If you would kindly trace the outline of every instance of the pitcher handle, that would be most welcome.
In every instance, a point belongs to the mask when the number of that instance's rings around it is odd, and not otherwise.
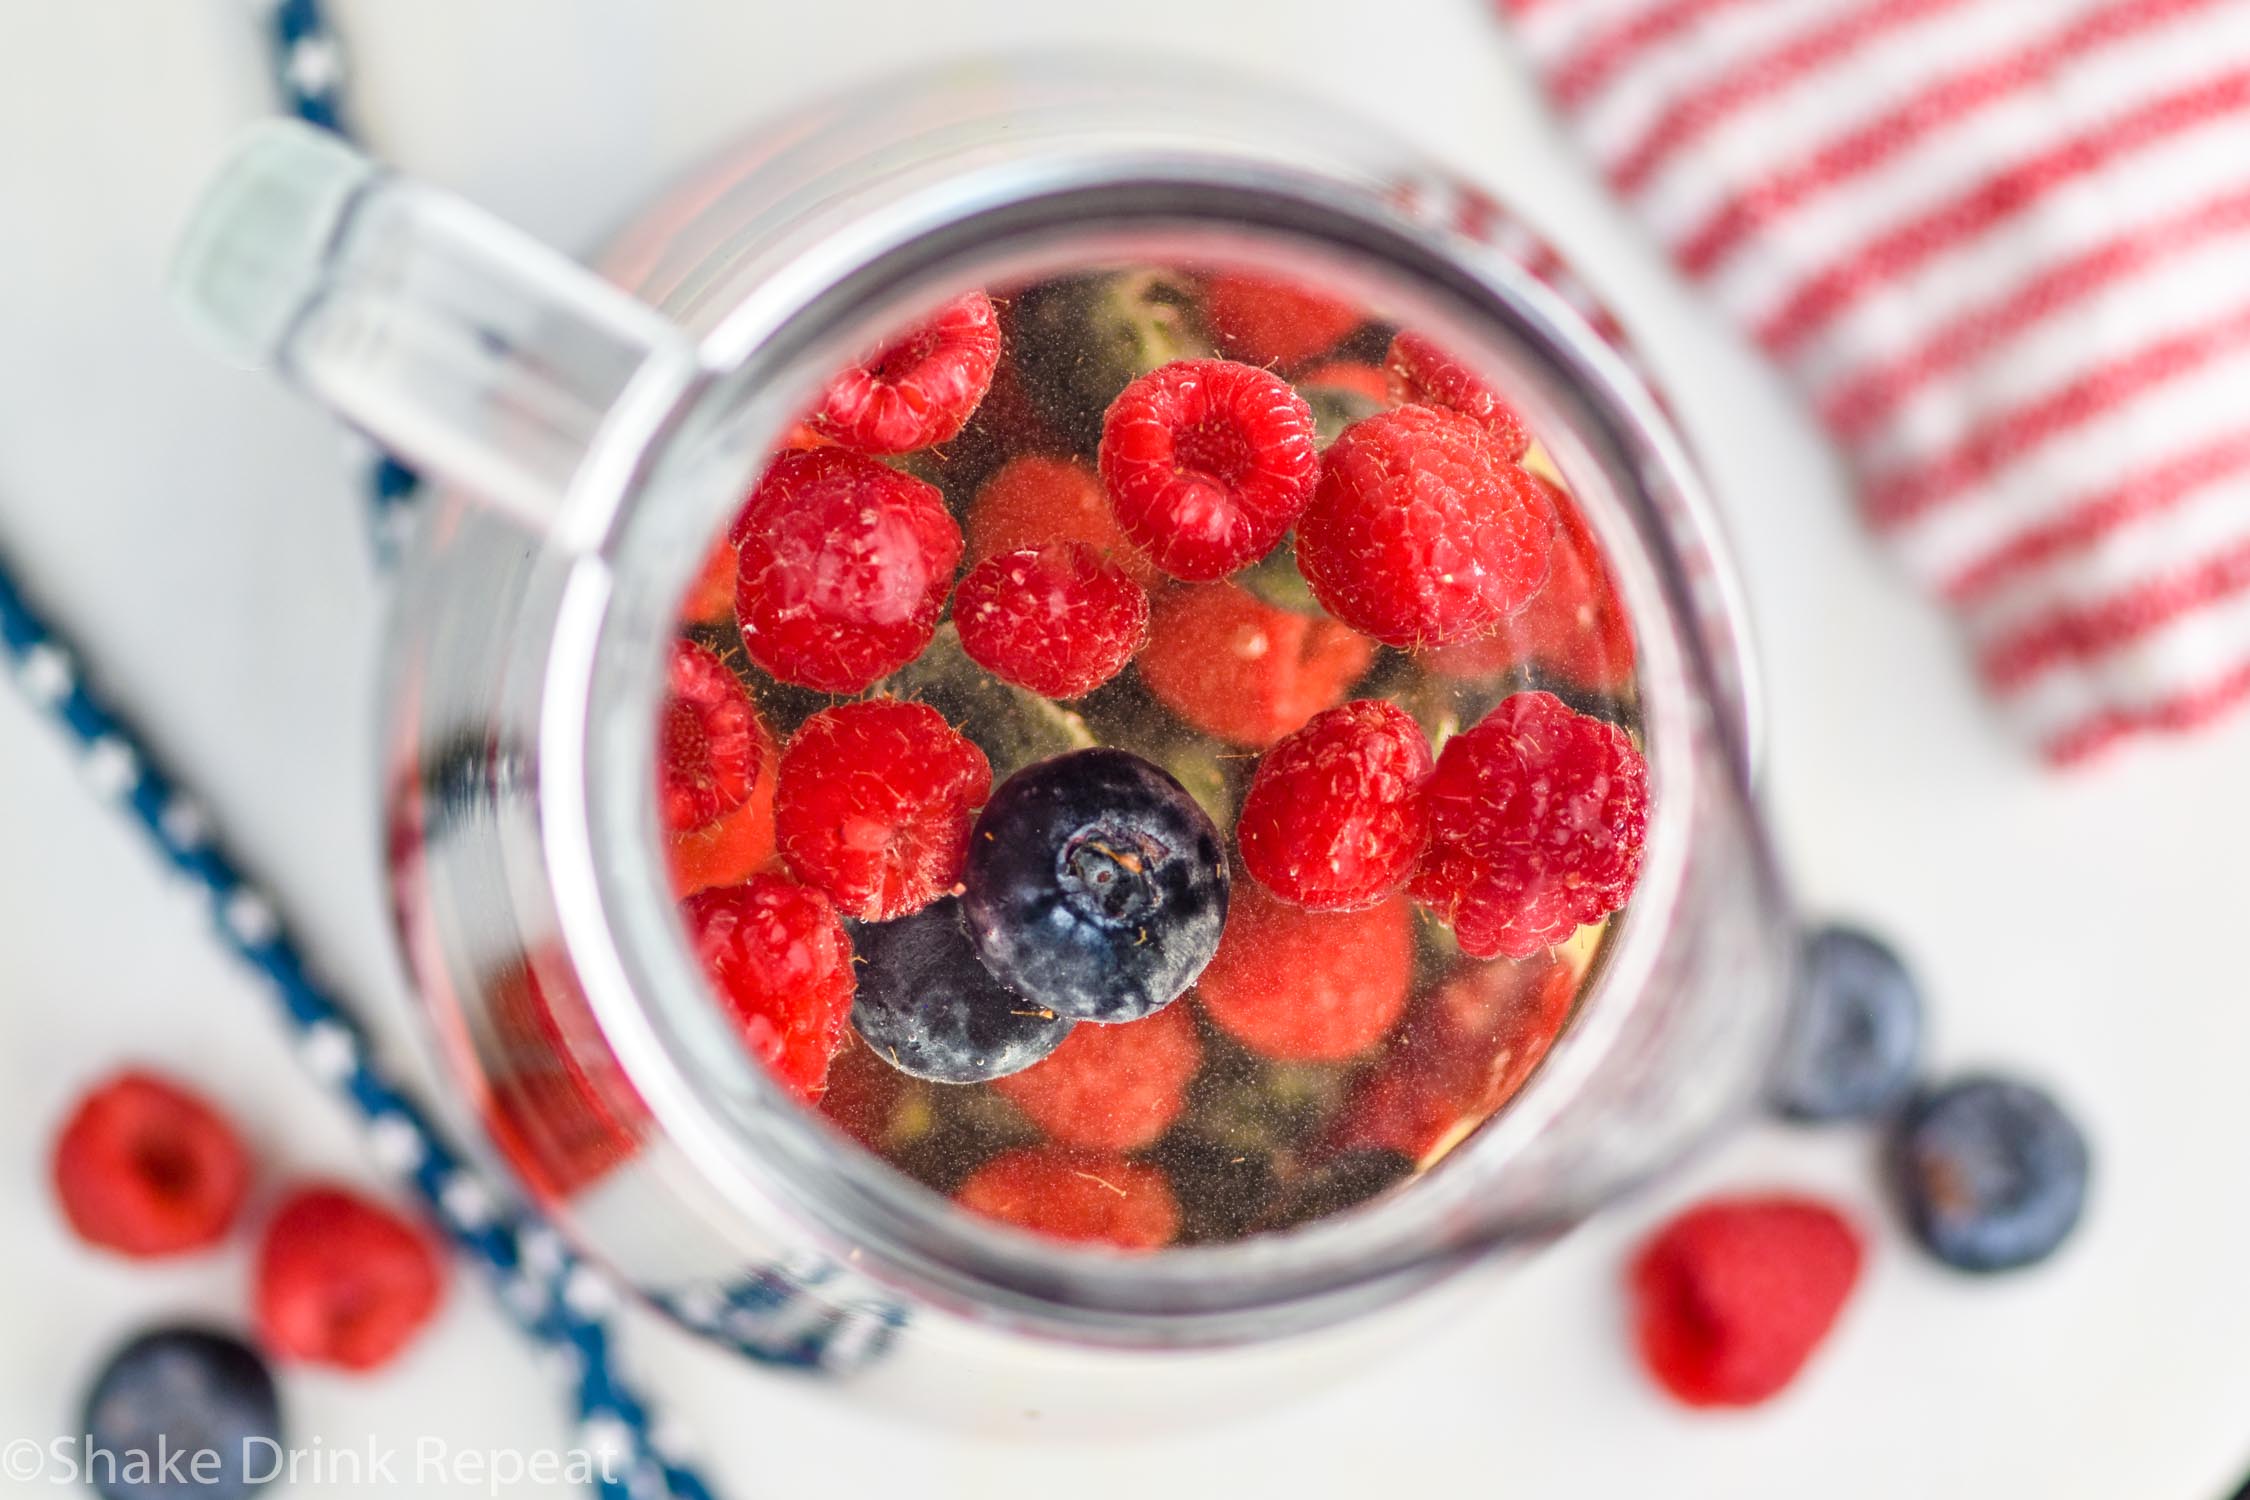
[[[571,260],[467,202],[399,178],[326,133],[286,120],[256,126],[202,195],[174,258],[174,301],[213,345],[239,364],[268,365],[411,464],[567,548],[590,546],[594,538],[572,534],[571,487],[608,421],[676,400],[699,368],[691,341],[658,313]]]

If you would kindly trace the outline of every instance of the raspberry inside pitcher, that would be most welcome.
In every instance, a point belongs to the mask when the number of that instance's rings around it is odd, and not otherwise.
[[[661,813],[676,893],[740,1043],[797,1098],[901,1172],[975,1214],[1052,1239],[1142,1252],[1285,1230],[1366,1202],[1427,1171],[1520,1091],[1570,1020],[1640,872],[1650,806],[1630,627],[1602,553],[1562,474],[1501,389],[1431,329],[1399,326],[1345,295],[1246,266],[1103,266],[955,296],[834,377],[756,477],[684,601],[658,741]]]

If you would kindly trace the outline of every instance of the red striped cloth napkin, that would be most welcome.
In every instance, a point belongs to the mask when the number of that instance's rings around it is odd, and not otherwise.
[[[2250,0],[1499,0],[1572,130],[1687,271],[1790,371],[1855,466],[1867,522],[1964,623],[1979,670],[2007,717],[2054,761],[2077,761],[2133,735],[2191,728],[2250,698]]]

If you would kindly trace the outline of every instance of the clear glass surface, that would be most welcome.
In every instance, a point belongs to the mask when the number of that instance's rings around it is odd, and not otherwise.
[[[841,101],[763,132],[659,200],[605,257],[608,286],[470,209],[393,178],[363,183],[289,285],[299,304],[271,342],[289,376],[441,479],[402,577],[393,632],[386,798],[398,922],[461,1107],[532,1193],[626,1282],[724,1338],[744,1287],[779,1288],[814,1326],[868,1329],[870,1307],[910,1308],[921,1337],[976,1351],[982,1369],[1038,1360],[1038,1347],[1169,1349],[1257,1344],[1391,1305],[1475,1257],[1541,1242],[1678,1159],[1752,1102],[1786,1004],[1793,941],[1749,784],[1749,670],[1723,554],[1677,438],[1628,365],[1570,307],[1501,254],[1417,214],[1450,180],[1376,131],[1221,77],[1171,82],[1047,62],[973,67]],[[1212,261],[1338,289],[1470,356],[1525,414],[1601,544],[1632,623],[1654,815],[1641,887],[1608,936],[1571,1028],[1509,1107],[1404,1190],[1290,1233],[1134,1257],[1039,1242],[968,1218],[786,1099],[723,1031],[677,925],[649,788],[660,670],[680,599],[764,458],[831,372],[946,295],[1096,264]]]

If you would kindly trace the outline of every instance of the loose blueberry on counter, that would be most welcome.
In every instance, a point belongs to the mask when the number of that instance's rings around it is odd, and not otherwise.
[[[1966,1077],[1918,1097],[1900,1120],[1892,1144],[1892,1165],[1904,1212],[1915,1237],[1940,1261],[1965,1271],[1992,1272],[2024,1267],[2045,1259],[2069,1236],[2084,1210],[2090,1167],[2090,1151],[2081,1130],[2046,1092],[2028,1084],[1988,1074]]]
[[[279,1406],[273,1379],[258,1353],[234,1337],[193,1327],[171,1327],[145,1333],[116,1352],[94,1380],[79,1425],[92,1447],[87,1481],[106,1500],[239,1500],[263,1487],[264,1462],[282,1443]],[[197,1466],[197,1454],[212,1453]]]
[[[853,943],[861,960],[851,1023],[871,1049],[908,1074],[935,1082],[964,1084],[988,1081],[1021,1071],[1051,1054],[1071,1031],[1073,1023],[1007,989],[983,966],[963,929],[959,899],[947,897],[910,916],[887,922],[856,925]]]
[[[1215,952],[1225,922],[1229,884],[1220,835],[1208,816],[1174,778],[1138,755],[1097,747],[1055,757],[1020,770],[995,792],[973,829],[961,905],[968,933],[986,967],[1006,986],[1069,1019],[1111,1023],[1135,1020],[1161,1009],[1190,987]]]
[[[1773,1105],[1784,1117],[1807,1122],[1868,1118],[1899,1104],[1912,1089],[1922,1041],[1923,1007],[1917,983],[1896,954],[1877,939],[1848,927],[1828,926],[1809,933],[1803,947],[1796,1011],[1768,1089]]]

